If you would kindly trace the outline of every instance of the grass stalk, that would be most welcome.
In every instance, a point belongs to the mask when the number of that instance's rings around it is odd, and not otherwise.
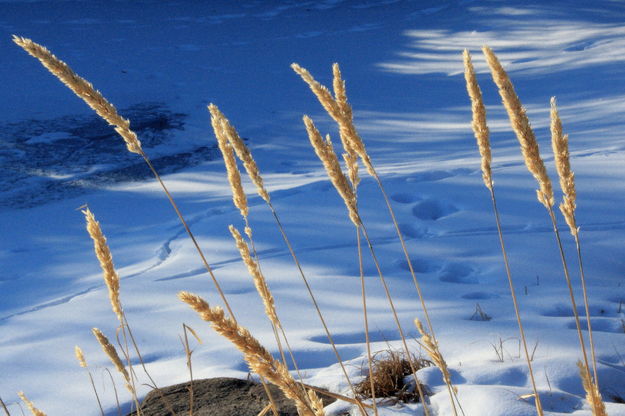
[[[283,364],[269,353],[247,329],[239,325],[233,318],[225,316],[223,310],[219,307],[211,307],[199,296],[186,292],[180,292],[178,297],[196,311],[202,319],[208,322],[215,331],[232,342],[234,346],[242,352],[251,370],[276,385],[284,392],[285,396],[295,401],[299,414],[303,416],[316,416],[308,403],[308,398]]]
[[[341,357],[325,319],[314,294],[311,286],[304,272],[301,264],[288,237],[276,210],[272,203],[268,201],[268,204],[281,235],[293,260],[305,286],[308,294],[330,344],[339,365],[352,394],[356,397],[355,388],[347,373],[345,365]],[[358,406],[362,415],[366,416],[367,414],[363,407],[362,403],[358,402]]]
[[[108,374],[110,379],[114,394],[115,397],[118,416],[121,416],[122,413],[120,404],[119,397],[115,382],[111,372],[108,368],[104,368],[104,369]]]
[[[361,237],[361,232],[360,227],[356,227],[357,241],[357,246],[361,287],[361,291],[363,307],[363,320],[365,332],[365,339],[369,372],[369,376],[371,392],[371,395],[375,416],[378,416],[378,412],[376,400],[375,385],[373,374],[373,358],[372,356],[369,329],[368,313],[366,297],[366,288],[363,261]]]
[[[113,262],[112,255],[105,236],[102,231],[99,223],[92,212],[87,208],[82,211],[85,216],[87,226],[87,230],[94,243],[94,250],[103,271],[103,278],[108,290],[110,303],[113,311],[116,315],[120,323],[120,328],[124,340],[124,344],[120,344],[127,360],[127,364],[130,371],[131,383],[134,389],[135,384],[134,380],[135,376],[130,357],[127,334],[129,335],[142,367],[146,375],[152,383],[153,388],[157,390],[166,408],[174,415],[176,414],[168,400],[163,396],[162,392],[148,371],[129,324],[120,300],[120,279]]]
[[[308,85],[328,114],[335,120],[339,127],[339,134],[344,148],[347,153],[346,162],[350,176],[357,168],[357,158],[361,159],[367,171],[374,179],[382,195],[409,269],[432,339],[438,346],[438,343],[422,290],[418,281],[405,241],[398,224],[390,199],[367,151],[364,144],[357,131],[353,122],[353,113],[350,105],[347,100],[346,89],[338,64],[333,64],[333,80],[334,98],[327,88],[316,81],[308,71],[297,64],[291,64],[292,69],[301,76]],[[452,406],[458,398],[450,395]],[[349,212],[352,218],[353,213]]]
[[[580,238],[579,233],[580,229],[577,225],[575,213],[576,209],[576,192],[574,174],[571,168],[570,161],[570,155],[568,143],[568,135],[563,134],[562,123],[558,111],[555,97],[551,97],[551,120],[550,126],[552,142],[552,147],[557,171],[559,178],[560,187],[564,195],[559,207],[562,214],[575,240],[578,263],[584,303],[593,370],[594,380],[597,390],[599,389],[595,348],[593,333],[590,317],[590,310],[585,276],[582,257]]]
[[[0,405],[7,416],[11,416],[9,411],[3,400],[0,397]]]
[[[241,175],[235,157],[235,153],[242,159],[244,166],[250,177],[257,187],[258,192],[265,201],[269,200],[269,195],[264,187],[261,175],[251,154],[233,126],[216,105],[210,103],[208,107],[211,117],[211,122],[226,169],[235,207],[239,209],[245,225],[244,230],[249,242],[249,246],[243,239],[240,232],[231,225],[230,230],[249,273],[253,278],[256,289],[265,307],[265,313],[269,320],[283,364],[288,368],[287,360],[280,336],[284,338],[293,365],[301,383],[303,379],[283,326],[276,310],[275,302],[264,275],[262,271],[260,259],[258,254],[249,220],[249,208],[246,195],[241,182]],[[308,397],[307,392],[303,390],[304,397]]]
[[[534,395],[534,399],[536,407],[537,415],[542,416],[544,415],[542,404],[536,383],[532,363],[532,357],[529,352],[524,327],[522,322],[515,289],[510,268],[509,261],[504,241],[499,211],[497,205],[494,188],[490,187],[491,200],[497,228],[500,245],[505,269],[514,309],[525,359],[527,364]]]
[[[489,131],[486,120],[486,112],[482,97],[481,90],[477,81],[469,52],[465,49],[463,56],[467,89],[472,105],[472,127],[477,143],[481,158],[481,168],[484,183],[490,194],[503,260],[516,318],[525,358],[527,364],[533,391],[537,414],[543,416],[544,412],[537,388],[532,364],[521,316],[506,249],[504,241],[499,211],[497,205],[492,176],[491,163],[491,150],[489,136]]]
[[[525,111],[516,93],[512,82],[494,53],[491,49],[486,46],[482,49],[490,68],[493,79],[498,88],[505,108],[509,116],[510,122],[520,144],[526,166],[538,182],[537,198],[546,208],[551,222],[563,269],[574,317],[584,365],[588,373],[589,367],[588,356],[582,330],[569,271],[553,207],[555,203],[552,184],[539,151],[539,147]],[[565,189],[565,206],[566,204],[566,195],[571,193]],[[565,214],[566,219],[566,210],[563,210]],[[567,223],[571,219],[567,218]]]
[[[93,328],[92,331],[98,342],[117,370],[123,377],[126,383],[126,387],[132,395],[132,398],[137,410],[137,416],[142,414],[131,373],[126,369],[113,344],[111,344],[107,337],[97,328]]]
[[[308,116],[304,116],[303,119],[311,145],[322,163],[331,182],[337,191],[344,203],[348,212],[348,216],[358,231],[361,230],[366,241],[371,255],[382,284],[394,318],[400,334],[407,358],[410,354],[407,344],[403,329],[402,328],[387,284],[382,271],[370,238],[359,214],[355,190],[348,179],[343,172],[328,134],[324,140],[312,121]],[[426,399],[416,375],[416,370],[410,361],[411,368],[418,392],[427,416],[430,414],[426,403]]]
[[[375,180],[381,192],[390,215],[397,235],[399,239],[414,283],[429,326],[434,340],[435,338],[434,332],[421,289],[415,274],[409,254],[389,199],[379,176],[374,167],[362,141],[357,132],[353,123],[353,116],[351,108],[347,101],[345,89],[345,83],[342,79],[338,65],[334,63],[333,70],[334,76],[333,85],[336,98],[332,97],[328,89],[320,84],[303,68],[296,64],[291,66],[309,86],[322,105],[339,126],[339,132],[343,146],[347,154],[345,160],[351,177],[356,170],[353,166],[357,166],[356,159],[360,157],[368,172]],[[323,161],[328,173],[348,208],[350,217],[357,226],[360,220],[353,219],[359,215],[354,214],[355,186],[351,193],[346,190],[340,175],[336,171],[341,169],[337,167],[332,167],[330,163]],[[325,144],[317,140],[316,150],[322,161],[324,153],[327,157],[330,152],[331,143],[328,137]],[[312,123],[305,118],[310,137]],[[450,395],[451,403],[455,410],[454,396]],[[328,159],[332,159],[331,155]]]
[[[182,324],[183,330],[183,339],[181,339],[185,351],[185,355],[187,359],[186,365],[189,370],[190,381],[188,389],[189,391],[189,416],[193,416],[194,404],[194,395],[193,382],[194,384],[192,361],[192,355],[193,351],[190,347],[188,336],[189,331],[201,345],[202,341],[193,329],[184,323]]]
[[[578,228],[574,235],[575,243],[581,282],[582,286],[582,291],[586,316],[586,320],[588,331],[589,342],[590,346],[594,380],[597,390],[599,390],[599,382],[597,368],[597,363],[595,347],[592,327],[590,317],[589,299],[588,296],[584,269],[582,257],[581,244]]]
[[[99,409],[102,416],[104,416],[104,412],[99,395],[96,388],[92,375],[89,369],[83,352],[81,348],[75,345],[75,354],[80,366],[80,367],[84,368],[87,373],[98,404]]]
[[[249,149],[228,120],[215,105],[211,104],[209,108],[211,115],[211,120],[227,169],[233,171],[228,174],[229,179],[232,178],[231,185],[233,192],[233,201],[241,212],[246,223],[246,233],[250,239],[255,258],[258,259],[247,218],[247,209],[243,205],[242,201],[246,201],[245,197],[241,195],[242,191],[240,184],[240,178],[235,163],[230,156],[233,151],[242,162],[248,175],[256,187],[258,195],[265,201],[273,215],[276,224],[303,281],[335,355],[350,389],[355,396],[355,389],[348,375],[345,367],[308,280],[279,218],[276,210],[264,185],[262,177]],[[282,334],[299,377],[301,378],[295,359],[283,326],[279,323],[278,329]],[[361,413],[366,416],[366,412],[359,402]],[[228,142],[232,149],[228,149]]]
[[[436,339],[435,334],[421,288],[409,255],[406,244],[399,227],[392,205],[381,180],[367,152],[363,142],[357,132],[353,122],[353,115],[351,107],[347,101],[345,89],[345,83],[342,79],[338,64],[333,64],[333,82],[336,100],[327,88],[318,83],[308,71],[296,64],[291,64],[293,68],[309,86],[329,115],[335,120],[339,127],[339,132],[343,146],[348,154],[356,153],[360,158],[369,174],[373,177],[380,190],[402,248],[414,284],[432,337]]]
[[[558,248],[558,250],[562,264],[565,278],[568,290],[576,326],[577,333],[581,348],[583,361],[583,365],[586,366],[586,369],[590,369],[587,352],[581,327],[581,324],[578,311],[571,279],[563,247],[557,222],[554,211],[550,206],[548,212],[552,225]]]
[[[404,331],[402,327],[387,283],[382,271],[371,240],[365,226],[360,222],[360,228],[365,239],[381,282],[383,286],[393,317],[400,335],[404,351],[407,357],[410,357],[410,351],[408,347]],[[418,379],[416,373],[416,369],[412,360],[408,359],[414,381],[426,416],[431,415],[427,405],[426,396]]]
[[[18,395],[20,398],[26,405],[30,411],[34,416],[46,416],[46,413],[45,413],[36,407],[32,401],[27,398],[23,392],[18,392]]]

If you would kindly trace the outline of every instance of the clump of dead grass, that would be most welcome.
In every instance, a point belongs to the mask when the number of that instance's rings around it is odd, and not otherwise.
[[[374,388],[375,397],[379,400],[401,401],[407,403],[420,401],[420,396],[418,391],[412,382],[406,382],[406,377],[412,375],[412,368],[417,370],[434,365],[431,361],[412,354],[408,357],[405,352],[391,349],[384,351],[379,351],[372,356],[372,364],[371,371],[366,372],[366,377],[360,382],[355,385],[357,397],[363,400],[372,398],[372,380]],[[427,390],[425,385],[421,384],[421,388],[427,395]]]

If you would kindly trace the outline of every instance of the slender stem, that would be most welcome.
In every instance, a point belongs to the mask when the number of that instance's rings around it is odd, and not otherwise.
[[[264,277],[262,270],[260,261],[253,237],[252,236],[251,227],[247,216],[243,216],[245,224],[246,234],[249,240],[251,247],[254,260],[256,264],[261,275]],[[288,367],[287,361],[277,329],[275,324],[270,320],[270,321],[279,352],[284,365]],[[249,235],[247,230],[250,230]],[[277,317],[277,311],[276,314]]]
[[[109,369],[105,368],[104,370],[107,372],[110,378],[112,385],[116,402],[118,412],[118,416],[121,416],[121,410],[118,393],[117,390],[113,377]]]
[[[499,212],[497,206],[495,194],[492,182],[492,180],[489,188],[492,202],[493,210],[495,216],[499,239],[506,273],[508,281],[520,335],[525,356],[534,393],[537,413],[540,416],[544,414],[539,394],[536,385],[533,369],[525,335],[525,333],[521,318],[517,299],[512,277],[508,258],[503,236]]]
[[[423,406],[426,416],[430,416],[430,413],[426,403],[426,397],[416,375],[416,370],[414,366],[406,340],[405,335],[398,317],[391,294],[383,274],[374,249],[366,228],[360,220],[360,226],[368,246],[387,298],[396,324],[401,337],[402,342],[416,385],[417,390]]]
[[[435,341],[437,343],[435,334],[431,320],[426,306],[424,297],[419,283],[416,277],[416,274],[409,255],[406,244],[400,229],[389,198],[382,183],[380,178],[374,169],[374,177],[379,187],[393,223],[396,233],[401,244],[402,250],[406,259],[413,282],[417,291],[418,295],[426,320],[430,334]]]
[[[405,241],[402,234],[388,195],[378,174],[374,167],[371,166],[374,178],[381,192],[391,218],[397,236],[399,240],[418,296],[431,337],[438,350],[439,345],[425,301],[425,298],[417,278]],[[457,403],[463,416],[464,412],[460,403],[459,399],[452,386],[448,386],[448,390],[454,414],[457,412],[455,404]]]
[[[295,370],[299,380],[303,386],[303,377],[297,364],[294,354],[287,337],[284,329],[281,325],[278,329],[279,329],[285,341],[285,343]],[[311,406],[312,411],[312,403],[311,403],[307,393],[304,389],[303,391],[304,395],[307,399],[307,403]]]
[[[268,383],[264,378],[263,376],[259,375],[260,380],[262,384],[266,394],[270,401],[271,407],[272,405],[272,410],[275,416],[279,416],[278,408],[274,398],[270,390]]]
[[[597,369],[595,348],[593,334],[590,317],[589,298],[588,300],[587,288],[581,252],[581,244],[579,236],[579,231],[576,231],[574,235],[577,251],[578,262],[579,266],[581,283],[583,292],[584,303],[588,330],[589,342],[591,350],[591,358],[593,366],[593,374],[596,388],[599,390],[599,383]]]
[[[369,331],[368,314],[366,296],[366,289],[364,272],[362,251],[360,227],[356,227],[357,240],[357,244],[360,276],[363,308],[363,316],[365,332],[365,337],[369,370],[369,376],[371,392],[371,395],[375,416],[378,416],[377,403],[376,404],[375,386],[373,374],[373,362],[371,350]]]
[[[204,266],[208,272],[221,298],[223,303],[231,318],[236,322],[236,319],[231,307],[213,271],[205,257],[194,235],[191,231],[181,212],[165,184],[145,153],[141,149],[140,154],[161,186],[171,204],[190,238],[198,253]],[[261,377],[261,381],[270,400],[273,406],[274,413],[277,413],[277,408],[269,390],[266,385],[266,381]]]
[[[355,388],[348,375],[344,364],[341,358],[335,343],[327,325],[311,287],[305,275],[300,262],[296,255],[291,243],[287,236],[283,226],[278,216],[276,211],[271,202],[267,202],[272,213],[282,237],[294,261],[307,290],[319,318],[335,355],[350,389],[356,398]],[[361,403],[359,405],[360,412],[364,416],[368,416]]]
[[[303,384],[303,379],[296,361],[285,331],[284,330],[276,310],[275,314],[279,322],[276,324],[270,319],[270,323],[272,328],[281,359],[285,367],[288,368],[288,364],[282,343],[280,339],[280,335],[277,329],[280,329],[286,344],[291,359],[299,379]],[[248,217],[244,215],[243,217],[245,224],[246,232],[245,232],[250,242],[252,253],[260,274],[264,277],[264,275],[262,271],[260,259],[256,248]],[[302,388],[303,397],[306,398],[307,405],[312,413],[315,413],[312,409],[312,404],[309,399],[307,392]],[[268,283],[265,283],[268,289]],[[250,230],[248,235],[247,230]]]
[[[158,386],[148,371],[135,339],[134,335],[131,329],[129,324],[125,313],[123,313],[123,317],[124,321],[122,324],[122,330],[125,340],[126,336],[124,328],[128,330],[128,334],[139,359],[142,368],[144,372],[149,379],[152,384],[152,387],[157,391],[159,395],[161,400],[167,409],[175,416],[176,414],[171,404],[163,394],[161,389]],[[130,369],[130,363],[130,359],[128,359]]]
[[[10,413],[3,400],[0,397],[0,404],[2,407],[6,415],[6,416],[10,416]]]
[[[187,359],[187,366],[189,370],[190,376],[190,382],[188,390],[189,390],[189,416],[193,416],[194,399],[193,382],[193,377],[192,362],[191,358],[192,352],[190,349],[189,344],[186,324],[183,323],[184,344],[185,352]]]
[[[130,378],[129,383],[133,400],[135,404],[137,410],[136,411],[137,416],[143,415],[139,401],[136,392],[137,392],[135,378],[136,380],[137,376],[132,365],[130,354],[130,348],[128,343],[128,339],[125,328],[126,328],[126,324],[123,321],[120,326],[117,330],[116,336],[117,342],[126,360],[128,369],[128,374]],[[122,344],[119,338],[119,331],[121,330],[123,337],[124,343]],[[125,321],[125,315],[122,311],[122,316]]]
[[[190,238],[198,253],[204,266],[208,272],[230,316],[234,319],[234,314],[219,283],[216,278],[198,243],[185,220],[175,201],[158,173],[145,153],[142,150],[141,155],[146,163],[161,186],[171,204]]]
[[[104,411],[98,394],[97,391],[93,378],[90,371],[87,368],[87,373],[89,377],[98,405],[102,416],[105,416]],[[0,398],[0,404],[1,402],[4,407],[4,402],[3,404]]]
[[[551,220],[563,267],[566,283],[568,287],[572,308],[575,320],[578,337],[580,344],[584,362],[586,369],[590,368],[589,366],[586,348],[583,336],[578,312],[570,276],[558,228],[555,216],[552,207],[548,207],[548,212]]]

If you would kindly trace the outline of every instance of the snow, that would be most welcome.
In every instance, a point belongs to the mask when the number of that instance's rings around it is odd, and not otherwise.
[[[183,322],[194,328],[204,341],[193,353],[194,377],[248,376],[242,355],[176,298],[178,290],[196,292],[214,306],[221,303],[192,245],[163,194],[140,160],[126,153],[121,139],[92,124],[90,109],[9,40],[13,33],[46,45],[121,109],[131,109],[131,126],[141,126],[148,156],[163,160],[164,178],[197,237],[239,320],[273,352],[278,352],[262,307],[226,227],[242,227],[215,144],[206,105],[215,102],[248,141],[282,221],[308,277],[351,376],[358,382],[367,370],[354,228],[307,140],[301,117],[305,113],[338,144],[336,127],[289,65],[297,61],[325,85],[331,82],[331,63],[340,62],[359,131],[390,196],[466,416],[519,416],[536,414],[527,369],[522,353],[487,189],[483,186],[462,71],[461,49],[470,48],[486,102],[493,149],[493,173],[506,243],[535,370],[538,388],[547,415],[590,415],[578,373],[579,346],[549,217],[535,198],[536,183],[523,164],[517,144],[479,49],[486,42],[500,56],[527,108],[552,179],[556,180],[549,140],[549,97],[557,96],[565,131],[569,136],[578,194],[578,209],[601,388],[610,416],[625,415],[625,407],[613,398],[625,397],[624,262],[625,144],[622,139],[625,82],[622,4],[615,1],[468,1],[464,0],[330,1],[65,1],[0,1],[1,96],[0,105],[0,163],[4,168],[0,209],[0,396],[13,414],[19,414],[17,392],[23,390],[46,414],[99,414],[86,374],[74,359],[74,344],[84,349],[107,413],[116,414],[115,401],[105,368],[109,363],[89,331],[94,325],[113,338],[116,323],[79,207],[87,203],[103,226],[121,279],[121,299],[153,378],[162,386],[189,380],[180,339]],[[270,212],[246,181],[251,206],[250,217],[263,268],[299,364],[309,383],[349,395],[348,387]],[[414,317],[424,318],[402,252],[374,180],[365,177],[359,191],[360,207],[406,331],[415,338]],[[371,259],[365,258],[372,349],[402,348]],[[433,393],[430,404],[436,415],[452,415],[440,371],[428,367],[417,374]],[[565,249],[581,305],[574,243],[560,218]],[[380,415],[421,415],[421,404],[385,406]],[[491,320],[471,320],[478,304]],[[335,402],[327,414],[339,414],[346,405]],[[157,107],[162,121],[144,117]]]

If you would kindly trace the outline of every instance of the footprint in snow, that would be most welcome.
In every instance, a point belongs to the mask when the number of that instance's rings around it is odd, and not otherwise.
[[[472,169],[460,168],[461,169],[445,170],[439,170],[423,172],[419,173],[407,178],[405,182],[428,182],[437,181],[457,176],[470,174],[474,171]]]
[[[607,304],[594,303],[589,306],[590,317],[616,317],[619,313],[618,306]],[[573,310],[570,305],[564,303],[558,304],[544,310],[541,314],[547,317],[573,317]],[[578,305],[577,308],[578,315],[585,318],[586,314],[584,305]]]
[[[421,199],[419,196],[414,193],[405,192],[401,192],[399,193],[395,193],[390,196],[391,199],[396,202],[403,204],[407,204],[415,202]]]
[[[422,258],[411,257],[410,261],[414,271],[417,273],[426,273],[438,270],[440,269],[440,266],[434,262],[428,259]],[[403,270],[408,271],[410,270],[408,262],[404,259],[396,260],[396,265]]]
[[[435,221],[453,214],[459,210],[455,205],[448,201],[435,199],[426,199],[416,204],[413,208],[412,212],[414,216],[422,220],[430,220]]]
[[[598,332],[621,333],[625,333],[625,323],[622,319],[610,318],[590,318],[592,330]],[[586,318],[580,316],[580,324],[582,331],[587,331],[588,329]],[[567,328],[572,329],[576,329],[576,322],[573,320],[567,324]]]
[[[336,345],[361,344],[365,342],[365,334],[363,330],[359,332],[337,334],[333,335],[333,339]],[[387,330],[381,330],[373,331],[369,331],[369,338],[371,342],[383,342],[399,340],[400,338],[397,331]],[[330,344],[326,335],[318,335],[310,338],[310,341],[326,344]]]
[[[473,292],[467,293],[461,296],[463,299],[474,300],[483,300],[499,298],[499,295],[495,293],[489,292],[483,292],[477,291],[479,292]]]
[[[399,229],[403,236],[410,238],[420,238],[424,237],[428,235],[428,229],[425,227],[419,227],[412,224],[406,223],[399,223]]]
[[[462,263],[448,263],[443,266],[439,272],[439,280],[445,282],[463,284],[477,284],[479,281],[476,275],[476,270],[470,265]]]

